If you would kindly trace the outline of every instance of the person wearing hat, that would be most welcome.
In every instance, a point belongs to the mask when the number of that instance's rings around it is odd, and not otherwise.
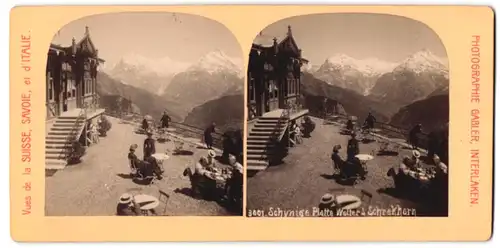
[[[228,193],[228,197],[231,201],[235,202],[239,202],[242,198],[243,188],[243,167],[239,162],[238,164],[236,157],[230,153],[229,158],[229,163],[232,168],[233,168],[231,177],[228,181],[226,185],[226,192]]]
[[[331,194],[327,193],[328,194],[325,194],[321,197],[320,202],[318,207],[320,211],[320,215],[321,214],[324,216],[332,216],[332,214],[325,213],[328,212],[333,211],[333,214],[337,213],[336,212],[336,205],[337,205],[335,196]]]
[[[341,149],[341,145],[335,145],[332,152],[331,159],[333,163],[333,175],[335,175],[337,173],[341,172],[342,168],[344,164],[344,161],[339,154],[339,150]]]
[[[147,117],[144,117],[142,123],[142,129],[146,132],[147,132],[149,128],[149,124],[146,118]]]
[[[356,133],[354,132],[351,133],[351,138],[348,142],[347,149],[347,160],[352,160],[355,156],[359,154],[359,143],[357,139],[356,138]]]
[[[166,111],[165,110],[161,119],[161,127],[164,128],[169,128],[169,123],[171,120],[171,119],[168,115]]]
[[[130,165],[132,172],[130,173],[137,173],[140,167],[140,161],[136,155],[135,152],[138,146],[137,144],[130,145],[128,157],[130,164]]]
[[[369,112],[367,118],[365,120],[364,127],[367,129],[373,129],[375,125],[376,121],[376,118],[371,114],[373,113]]]
[[[409,135],[409,142],[412,147],[412,149],[417,149],[418,147],[418,135],[422,134],[422,126],[421,124],[417,124],[415,127],[410,130]]]
[[[123,193],[120,197],[118,201],[116,213],[119,216],[139,216],[141,215],[140,211],[140,207],[135,201],[132,195],[128,193]]]
[[[216,132],[215,131],[215,123],[212,123],[210,126],[205,129],[204,134],[204,140],[207,147],[207,149],[212,149],[213,144],[213,140],[212,133]]]
[[[150,156],[156,152],[155,145],[155,141],[152,137],[152,132],[148,130],[147,133],[147,137],[144,141],[143,152],[144,156],[144,160],[147,160],[147,158],[152,157]]]

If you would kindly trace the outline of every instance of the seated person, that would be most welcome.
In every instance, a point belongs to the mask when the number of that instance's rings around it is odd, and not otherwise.
[[[335,196],[327,193],[328,194],[323,195],[318,206],[320,213],[322,216],[323,217],[332,217],[336,214],[337,210],[337,205]]]
[[[237,161],[235,156],[233,155],[229,155],[229,163],[232,167],[233,169],[231,178],[228,180],[226,188],[229,186],[229,197],[236,201],[240,199],[241,199],[243,191],[243,166],[239,163]]]
[[[137,144],[134,144],[130,146],[129,151],[128,158],[132,172],[130,173],[137,173],[140,167],[141,162],[136,155],[135,152],[138,146]]]
[[[216,186],[216,182],[213,178],[213,174],[211,170],[213,163],[209,161],[210,156],[206,157],[202,157],[196,164],[195,167],[195,171],[193,175],[195,182],[192,182],[195,191],[200,193],[204,196],[212,197],[212,193]]]
[[[116,214],[119,216],[137,216],[141,215],[139,205],[134,201],[133,196],[127,193],[124,193],[120,198],[118,202],[117,207]]]
[[[143,163],[144,164],[143,168],[144,172],[143,176],[154,176],[161,181],[163,172],[162,170],[158,164],[155,158],[151,156],[148,157],[147,156]]]
[[[344,161],[339,154],[339,150],[341,149],[341,145],[335,145],[332,152],[331,159],[333,163],[334,169],[334,173],[333,173],[335,176],[335,173],[340,171],[344,164]]]
[[[366,173],[359,159],[355,157],[352,157],[345,162],[341,172],[344,176],[348,178],[353,177],[358,177],[364,180]]]

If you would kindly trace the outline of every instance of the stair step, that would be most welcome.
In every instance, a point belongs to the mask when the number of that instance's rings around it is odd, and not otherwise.
[[[247,154],[247,163],[248,165],[248,160],[266,160],[268,159],[268,155],[266,154]]]
[[[57,148],[47,148],[49,149],[45,149],[46,156],[48,154],[61,154],[65,152],[65,149]]]
[[[59,159],[46,159],[45,162],[45,169],[49,169],[56,170],[64,169],[66,167],[67,163],[65,160]]]
[[[48,149],[60,149],[62,150],[67,148],[71,148],[72,146],[72,144],[70,143],[66,143],[64,144],[46,144],[45,148]]]
[[[249,136],[264,136],[269,137],[273,136],[273,132],[269,132],[267,131],[263,132],[261,131],[257,132],[251,131],[253,132],[250,132]]]
[[[56,118],[58,119],[56,120],[63,120],[61,119],[68,120],[75,120],[79,118],[78,116],[60,116]]]
[[[56,120],[54,124],[78,124],[76,123],[80,124],[84,124],[86,122],[83,120],[77,120],[66,119],[62,120]]]
[[[274,127],[278,126],[278,123],[256,123],[254,126],[254,128],[262,128],[260,127],[267,128],[276,128]],[[281,126],[281,127],[285,127],[287,125],[284,123],[279,125]]]
[[[51,131],[47,134],[49,135],[62,136],[69,136],[71,133],[71,131]]]
[[[256,128],[254,127],[251,131],[250,133],[255,132],[269,132],[271,133],[279,131],[281,132],[285,130],[285,128],[284,127],[280,128],[264,128],[260,127]]]
[[[63,160],[65,159],[65,155],[63,154],[46,154],[45,157],[46,161],[47,159],[54,160]]]
[[[285,119],[287,118],[277,117],[269,117],[263,116],[258,119],[259,121],[262,120],[276,120],[276,121],[281,119]]]
[[[260,160],[247,160],[247,164],[246,169],[252,171],[261,171],[267,169],[268,165],[269,167],[269,162]]]
[[[248,149],[247,147],[247,155],[272,155],[272,151],[268,151],[270,150],[264,148],[262,149]]]
[[[53,140],[47,140],[47,138],[45,142],[47,146],[48,145],[52,145],[56,144],[60,145],[65,144],[71,145],[72,143],[72,142],[65,139]]]
[[[67,140],[67,137],[65,136],[54,136],[50,135],[46,137],[46,141],[58,141]]]
[[[273,144],[269,145],[265,144],[261,144],[259,145],[247,145],[247,150],[255,150],[266,149],[270,150],[274,148],[275,146]]]
[[[53,127],[62,128],[66,127],[70,127],[72,128],[77,126],[76,124],[77,123],[69,122],[67,123],[57,123],[53,124],[52,128]],[[81,126],[83,123],[79,125],[78,126]]]
[[[255,136],[249,135],[247,138],[247,144],[249,141],[254,142],[252,141],[257,141],[257,140],[259,141],[272,142],[271,138],[268,136]]]
[[[77,128],[72,127],[52,127],[50,131],[71,131]]]

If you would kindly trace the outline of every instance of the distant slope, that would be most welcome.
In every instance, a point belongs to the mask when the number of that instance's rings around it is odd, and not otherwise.
[[[390,124],[400,127],[410,128],[419,123],[422,124],[424,131],[428,132],[442,127],[449,122],[449,94],[443,95],[442,94],[429,97],[423,100],[418,101],[401,108],[391,119]]]
[[[369,114],[367,113],[371,111],[373,115],[377,118],[377,121],[388,121],[391,112],[395,110],[390,106],[385,106],[371,99],[353,91],[330,85],[316,78],[312,75],[308,73],[304,73],[301,84],[303,96],[306,108],[313,114],[320,113],[323,111],[323,105],[324,97],[327,97],[331,101],[337,101],[342,107],[348,115],[354,115],[363,119]]]
[[[153,118],[160,118],[164,110],[166,109],[171,117],[175,121],[182,121],[184,116],[187,115],[187,110],[180,105],[174,102],[166,100],[166,99],[151,93],[146,90],[123,84],[107,75],[107,73],[99,72],[97,76],[97,92],[101,98],[101,104],[106,108],[115,108],[111,103],[112,96],[116,97],[119,96],[126,99],[130,99],[133,104],[140,110],[141,114],[148,114],[153,116]]]
[[[231,129],[243,129],[244,117],[244,97],[242,93],[237,95],[232,95],[224,96],[214,100],[209,101],[201,105],[194,108],[185,119],[184,123],[190,125],[201,127],[205,127],[215,121],[217,129],[224,131]]]

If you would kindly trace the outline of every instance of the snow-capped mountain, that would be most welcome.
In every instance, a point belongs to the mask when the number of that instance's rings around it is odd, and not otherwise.
[[[238,62],[238,60],[231,58],[221,51],[217,50],[206,54],[183,72],[177,74],[173,77],[169,86],[165,91],[164,96],[175,101],[184,103],[189,105],[189,107],[194,107],[202,104],[208,101],[216,99],[226,95],[241,94],[244,92],[244,78],[242,74],[243,68],[242,62]]]
[[[211,74],[223,72],[224,73],[228,73],[237,75],[242,77],[242,73],[243,63],[242,61],[228,56],[220,50],[216,50],[206,54],[202,57],[195,63],[189,67],[186,71],[205,71]]]
[[[344,54],[337,54],[330,57],[312,74],[316,77],[330,84],[351,90],[364,95],[368,95],[376,80],[382,74],[390,71],[395,68],[397,64],[372,58],[364,59],[356,59]]]
[[[103,71],[112,77],[119,80],[123,83],[129,85],[147,90],[152,93],[159,95],[163,94],[173,76],[178,73],[185,70],[190,65],[186,63],[175,61],[167,57],[155,59],[132,53],[121,58],[118,62],[111,66],[103,68]]]
[[[421,50],[409,56],[404,60],[391,72],[383,75],[377,79],[375,85],[371,91],[371,95],[385,102],[402,106],[407,105],[416,101],[424,99],[437,90],[441,92],[448,91],[449,81],[447,63],[445,59],[440,58],[433,54],[428,50]]]
[[[447,60],[439,57],[435,55],[427,49],[425,49],[415,53],[411,55],[407,58],[394,69],[395,72],[402,71],[411,71],[418,74],[425,72],[431,72],[441,74],[448,74],[448,64]]]
[[[242,62],[228,56],[223,52],[219,50],[215,50],[204,55],[194,63],[189,63],[176,61],[168,57],[158,58],[149,58],[136,53],[131,53],[121,58],[118,62],[111,66],[107,66],[102,68],[104,72],[126,84],[147,90],[152,93],[159,95],[165,95],[167,89],[174,78],[178,74],[186,73],[193,74],[207,73],[216,76],[220,76],[220,74],[235,75],[242,78]]]

